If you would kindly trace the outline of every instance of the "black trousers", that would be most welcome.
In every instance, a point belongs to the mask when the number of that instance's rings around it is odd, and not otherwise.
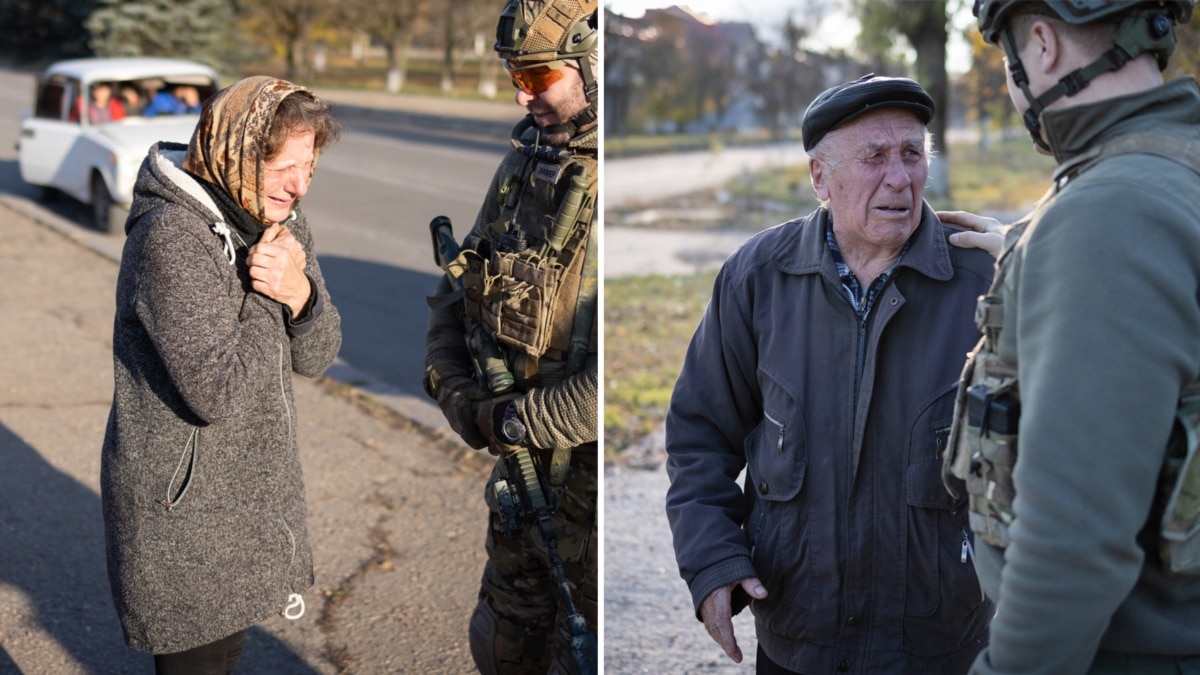
[[[156,675],[230,675],[240,659],[248,632],[244,630],[226,638],[182,652],[154,655],[155,671]]]
[[[756,660],[756,675],[800,675],[781,666],[770,660],[760,644],[757,649]]]

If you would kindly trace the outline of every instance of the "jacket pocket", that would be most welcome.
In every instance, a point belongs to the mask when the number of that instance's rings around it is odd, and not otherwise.
[[[173,510],[180,505],[195,480],[199,457],[200,435],[200,428],[193,426],[180,454],[176,467],[166,485],[164,498],[156,501],[169,512]]]
[[[937,613],[943,620],[964,616],[980,604],[982,598],[975,574],[963,498],[950,496],[942,480],[940,458],[928,457],[909,464],[906,479],[906,497],[908,516],[906,550],[907,567],[906,580],[905,615],[911,617],[929,617]],[[948,437],[948,422],[945,428],[939,428],[931,433],[935,441]]]
[[[755,602],[756,606],[790,604],[803,608],[809,605],[803,570],[807,563],[809,546],[805,519],[797,502],[801,497],[807,465],[806,441],[802,421],[792,394],[760,369],[760,384],[763,396],[763,418],[746,438],[745,447],[748,468],[747,487],[754,505],[746,524],[747,538],[751,546],[751,556],[756,573],[771,594],[765,602]],[[771,625],[770,612],[764,612],[763,620]]]

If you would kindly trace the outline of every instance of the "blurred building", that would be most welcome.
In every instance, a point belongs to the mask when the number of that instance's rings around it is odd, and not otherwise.
[[[679,5],[663,9],[648,9],[642,18],[630,18],[605,10],[605,134],[746,132],[768,128],[775,136],[784,136],[797,127],[807,103],[824,89],[861,73],[863,66],[841,54],[820,54],[798,47],[802,33],[791,23],[783,27],[783,37],[773,43],[760,39],[750,22],[720,22]]]

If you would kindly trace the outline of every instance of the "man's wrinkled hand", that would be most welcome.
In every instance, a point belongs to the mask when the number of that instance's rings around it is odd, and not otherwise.
[[[301,245],[286,227],[276,224],[268,227],[254,246],[250,247],[247,261],[253,290],[291,308],[293,317],[300,316],[311,295],[312,289],[305,271],[306,255]]]
[[[732,591],[739,585],[754,599],[764,599],[768,593],[759,580],[752,577],[715,589],[703,600],[700,609],[701,617],[708,633],[735,663],[740,663],[744,657],[736,641],[732,619]]]
[[[476,383],[474,379],[464,376],[452,376],[438,383],[436,393],[438,404],[452,429],[473,449],[480,449],[488,445],[488,440],[480,431],[476,424],[476,403],[490,397],[490,393]]]

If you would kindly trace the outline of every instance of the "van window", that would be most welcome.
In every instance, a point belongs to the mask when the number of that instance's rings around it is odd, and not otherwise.
[[[78,83],[61,76],[55,75],[39,84],[36,95],[35,118],[67,120],[69,112],[69,104],[75,94],[79,90]]]

